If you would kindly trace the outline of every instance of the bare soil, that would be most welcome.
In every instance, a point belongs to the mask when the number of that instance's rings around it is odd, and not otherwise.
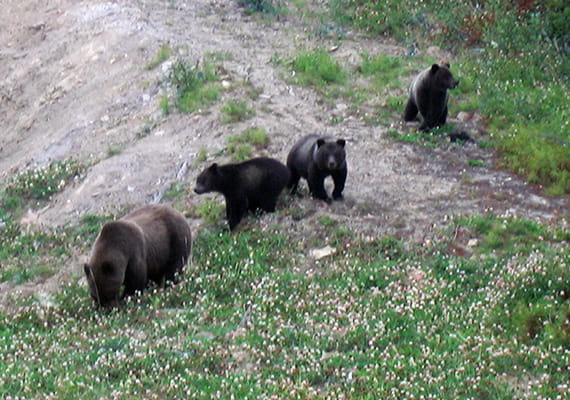
[[[22,170],[73,157],[91,165],[81,181],[53,197],[48,207],[35,211],[38,226],[55,227],[70,223],[87,214],[114,213],[159,200],[163,191],[179,178],[191,187],[199,171],[211,162],[227,162],[225,156],[213,156],[226,147],[225,138],[252,126],[265,128],[272,140],[265,153],[284,161],[291,146],[304,134],[319,133],[347,139],[349,171],[344,201],[329,205],[304,197],[293,200],[302,211],[301,219],[285,213],[270,214],[250,223],[278,223],[298,238],[318,235],[319,217],[326,215],[360,234],[372,236],[395,235],[410,243],[422,243],[454,215],[491,212],[516,215],[547,222],[568,214],[568,199],[547,197],[536,187],[497,167],[495,154],[472,143],[442,145],[434,148],[395,141],[386,135],[387,126],[370,126],[343,104],[326,105],[313,90],[288,84],[282,68],[271,61],[275,54],[287,59],[301,49],[340,46],[333,55],[350,69],[359,64],[361,53],[403,55],[406,50],[381,39],[362,38],[352,31],[341,41],[312,39],[310,24],[295,12],[269,21],[245,14],[233,0],[160,1],[156,0],[87,1],[73,0],[6,0],[0,18],[0,180]],[[171,60],[177,58],[196,62],[213,53],[231,55],[222,60],[224,79],[238,89],[228,90],[217,104],[204,113],[162,115],[159,104]],[[262,92],[252,104],[257,116],[241,123],[223,124],[220,107],[228,98],[243,98],[246,85]],[[44,282],[27,284],[17,290],[56,290],[79,264],[79,254],[59,274]],[[146,68],[166,42],[175,52],[169,61],[151,70]],[[208,150],[209,160],[195,168],[195,158],[202,148]],[[186,205],[198,204],[206,199],[188,191]],[[478,129],[452,115],[450,121],[473,131]],[[412,129],[396,119],[385,123],[395,129]],[[485,166],[470,166],[468,160],[482,160]],[[201,220],[192,219],[193,229],[199,229]],[[343,120],[337,124],[331,124],[332,115]]]

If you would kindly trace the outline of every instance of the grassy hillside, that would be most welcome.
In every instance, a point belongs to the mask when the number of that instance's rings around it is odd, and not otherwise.
[[[496,0],[480,2],[460,1],[451,6],[446,1],[419,1],[415,0],[391,1],[331,0],[331,11],[341,24],[351,25],[375,35],[391,36],[408,46],[412,56],[417,49],[436,44],[457,54],[452,61],[454,69],[461,79],[459,90],[462,99],[458,105],[451,104],[452,112],[462,109],[481,112],[486,117],[490,140],[503,156],[504,164],[515,172],[526,176],[530,182],[543,185],[550,194],[570,194],[570,26],[567,22],[570,17],[570,6],[563,1],[553,0],[542,2],[531,0]]]
[[[528,221],[488,216],[459,219],[430,246],[406,251],[399,241],[391,237],[367,239],[328,220],[321,226],[337,253],[318,261],[308,258],[309,249],[288,237],[279,227],[254,228],[233,236],[213,226],[204,230],[196,237],[193,263],[178,286],[164,290],[155,289],[129,300],[122,310],[110,312],[95,311],[85,286],[72,282],[47,305],[32,301],[19,301],[8,314],[0,314],[0,392],[15,398],[123,398],[252,399],[256,398],[437,399],[509,399],[513,398],[562,399],[568,391],[568,366],[570,362],[569,234]]]
[[[230,235],[223,220],[223,202],[210,198],[195,206],[185,203],[190,184],[177,180],[161,199],[202,222],[194,234],[193,257],[179,284],[165,289],[153,288],[127,300],[121,309],[110,311],[95,309],[75,256],[87,254],[103,223],[117,215],[88,215],[56,229],[35,227],[33,211],[48,206],[52,196],[83,180],[90,167],[70,159],[15,174],[0,186],[0,289],[40,282],[63,270],[76,271],[56,293],[6,299],[0,314],[0,394],[7,399],[399,399],[567,399],[569,390],[570,340],[570,238],[564,209],[547,223],[488,212],[430,221],[430,236],[418,244],[393,236],[374,237],[344,225],[336,217],[363,219],[372,212],[389,212],[359,203],[307,221],[309,212],[289,204],[279,208],[277,216],[296,223],[287,226],[257,221],[253,215],[244,230]],[[418,48],[434,43],[457,53],[452,67],[462,79],[452,109],[483,113],[489,136],[482,139],[498,149],[506,165],[556,194],[570,193],[567,6],[560,2],[507,1],[459,2],[452,8],[448,2],[330,0],[325,11],[314,14],[303,0],[238,0],[248,14],[264,13],[255,23],[270,23],[271,18],[300,10],[310,18],[322,18],[319,31],[307,31],[307,35],[342,36],[344,27],[368,31],[370,36],[389,35],[408,46],[409,55],[361,54],[351,69],[324,47],[298,50],[295,54],[275,54],[270,61],[287,84],[305,86],[317,93],[323,106],[323,125],[332,130],[347,115],[372,125],[389,124],[400,118],[410,77],[421,67],[437,60],[416,53]],[[255,101],[261,92],[249,82],[222,81],[219,73],[230,74],[216,62],[229,55],[208,55],[202,64],[177,59],[165,73],[159,107],[165,119],[176,113],[204,113],[223,100],[218,117],[224,126],[250,120],[264,111]],[[195,148],[194,168],[198,170],[213,156],[239,161],[265,152],[276,134],[260,126],[227,130],[220,149]],[[450,146],[442,134],[404,134],[393,128],[387,134],[399,139],[430,146]],[[144,69],[156,69],[176,52],[165,44]],[[328,105],[345,104],[347,113],[328,113]],[[490,194],[508,202],[518,197],[503,191]],[[312,251],[327,246],[328,252],[320,259]],[[476,182],[464,190],[477,197]]]

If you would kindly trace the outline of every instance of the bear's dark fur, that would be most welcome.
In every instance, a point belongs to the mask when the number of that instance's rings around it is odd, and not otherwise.
[[[295,193],[301,176],[306,179],[308,183],[310,192],[314,198],[320,199],[329,202],[331,201],[326,192],[324,185],[325,177],[332,176],[334,187],[332,194],[333,200],[342,200],[345,183],[347,175],[347,165],[344,139],[337,139],[315,135],[308,135],[303,138],[294,145],[289,154],[287,160],[287,165],[291,173],[291,177],[288,186],[291,190],[291,193]]]
[[[419,128],[422,131],[427,131],[431,129],[445,124],[448,112],[448,90],[454,88],[458,85],[459,81],[455,79],[449,68],[449,64],[438,65],[434,63],[430,68],[426,69],[416,76],[410,87],[409,97],[404,112],[404,121],[415,121],[419,110],[423,120]]]
[[[271,158],[260,157],[248,160],[242,163],[221,165],[213,164],[198,175],[195,193],[200,194],[210,192],[218,192],[224,195],[226,203],[226,214],[230,229],[234,230],[248,210],[253,211],[260,209],[267,212],[274,212],[279,195],[289,180],[290,174],[288,168],[280,162]]]
[[[191,250],[191,233],[190,228],[184,216],[168,206],[150,205],[139,208],[118,220],[105,223],[95,242],[89,262],[83,266],[92,297],[100,306],[117,306],[120,298],[143,290],[151,280],[160,286],[167,281],[173,281],[187,263]],[[120,292],[123,285],[124,289],[122,296]]]

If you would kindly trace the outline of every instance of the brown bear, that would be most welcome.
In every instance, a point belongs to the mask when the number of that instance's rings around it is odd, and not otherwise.
[[[219,165],[215,163],[203,171],[197,178],[195,193],[200,194],[211,192],[218,192],[224,195],[226,203],[226,214],[230,229],[234,230],[248,210],[253,211],[260,209],[267,212],[274,212],[279,195],[289,180],[290,174],[288,168],[277,160],[271,158],[259,157],[235,164]]]
[[[182,214],[167,206],[159,205],[150,205],[142,207],[115,221],[105,223],[94,244],[89,262],[83,266],[92,297],[100,307],[117,307],[120,298],[131,295],[137,291],[141,291],[152,281],[161,286],[167,281],[174,281],[187,262],[191,251],[191,233],[189,225]],[[120,288],[124,287],[123,294]]]
[[[347,175],[347,167],[345,147],[345,140],[321,136],[313,134],[304,137],[294,145],[289,154],[287,160],[287,165],[291,173],[291,178],[287,186],[291,189],[291,193],[295,193],[301,176],[306,179],[308,183],[310,192],[314,198],[320,199],[330,203],[331,201],[325,190],[324,181],[326,177],[331,176],[334,183],[334,188],[332,195],[332,200],[342,200],[345,183]]]
[[[445,125],[448,112],[448,90],[455,88],[459,82],[453,75],[450,70],[450,65],[447,63],[442,65],[434,64],[429,68],[419,73],[413,81],[410,87],[409,96],[404,113],[404,119],[406,122],[415,120],[419,110],[423,120],[418,130],[424,131],[428,131],[433,128]]]

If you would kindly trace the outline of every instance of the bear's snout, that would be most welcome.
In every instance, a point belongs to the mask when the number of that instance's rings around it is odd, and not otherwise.
[[[455,80],[452,80],[451,82],[450,89],[453,89],[457,87],[459,83],[459,79]]]

